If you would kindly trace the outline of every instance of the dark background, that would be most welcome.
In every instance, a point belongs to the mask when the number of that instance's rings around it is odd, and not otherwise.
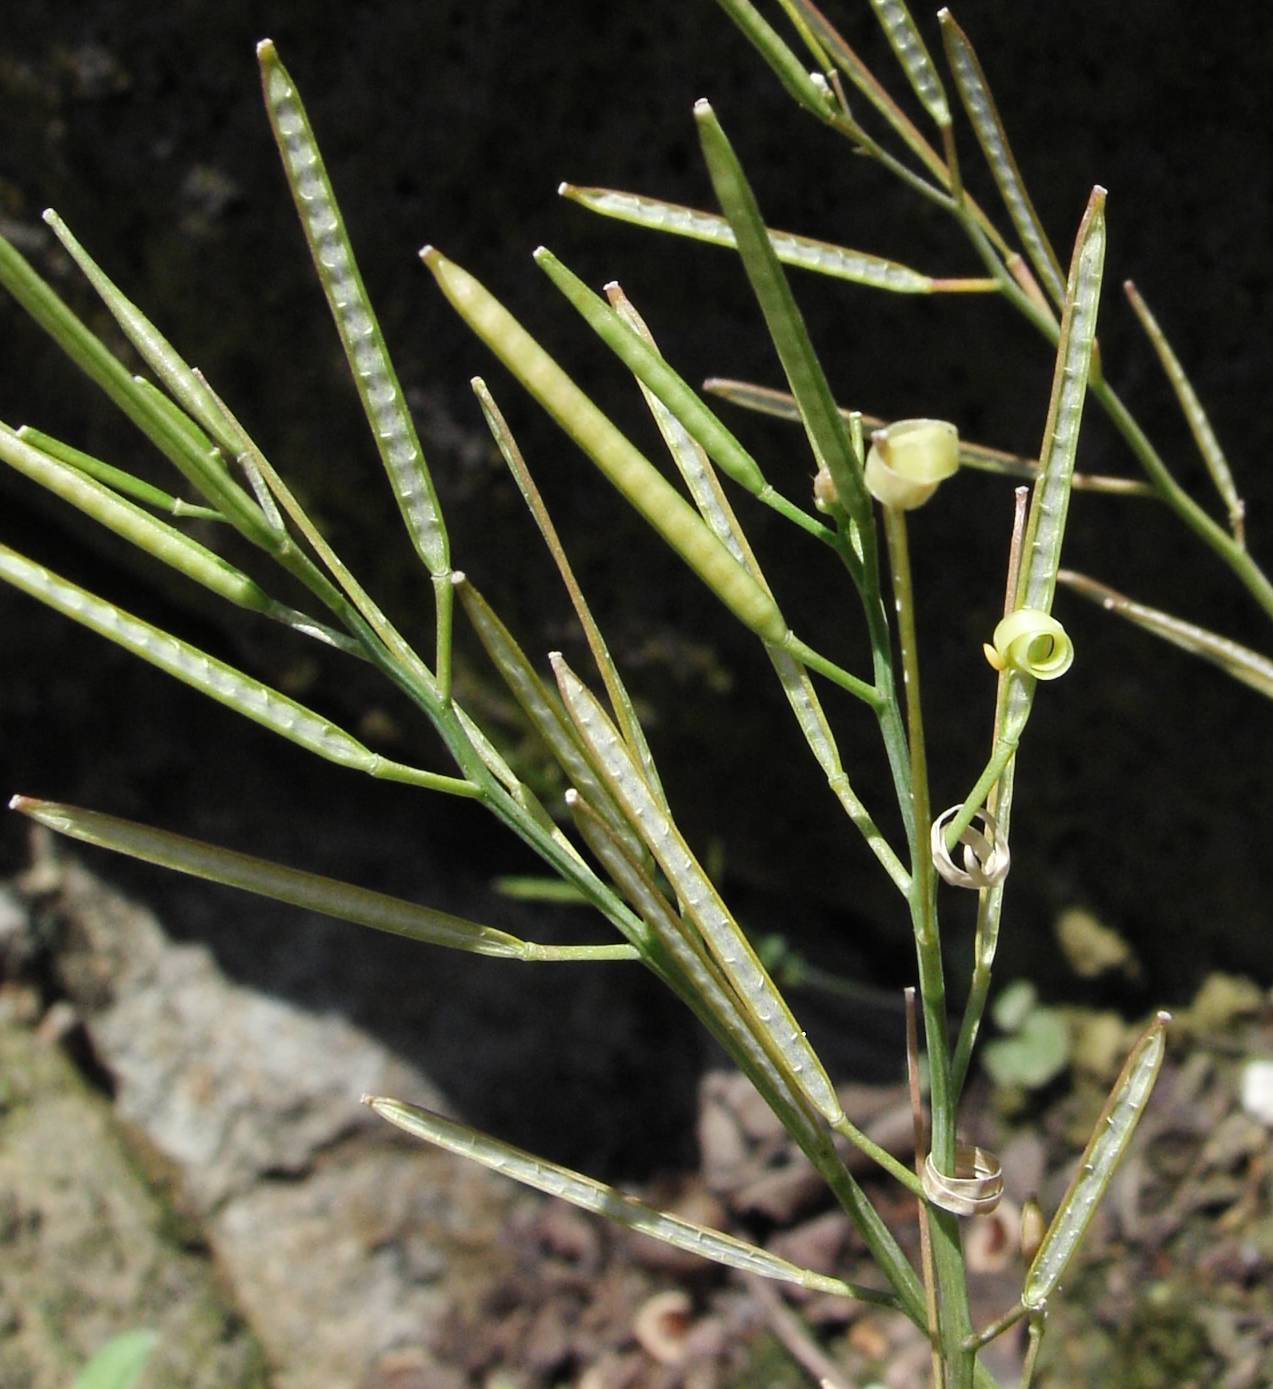
[[[414,257],[428,240],[480,275],[652,450],[631,389],[528,259],[542,241],[593,284],[619,277],[684,375],[780,379],[738,266],[727,254],[603,221],[556,198],[563,177],[711,205],[689,108],[707,94],[743,157],[769,221],[952,275],[978,272],[952,226],[799,112],[715,5],[655,0],[639,7],[562,3],[364,4],[325,14],[301,4],[53,5],[11,0],[0,59],[0,218],[7,233],[111,341],[114,333],[38,222],[50,203],[191,360],[204,368],[395,618],[428,649],[428,593],[398,526],[306,254],[260,105],[252,46],[268,32],[302,90],[451,522],[454,554],[532,651],[579,647],[549,564],[481,425],[466,379],[481,371],[508,413],[634,688],[687,834],[723,853],[725,890],[756,930],[780,930],[821,965],[890,990],[911,979],[913,955],[900,906],[812,770],[761,655],[639,525],[454,319]],[[1181,477],[1210,505],[1207,479],[1117,286],[1133,275],[1191,371],[1245,491],[1253,552],[1268,558],[1270,131],[1265,100],[1273,36],[1245,2],[1017,5],[966,0],[955,13],[979,49],[1036,203],[1064,258],[1092,183],[1108,186],[1110,238],[1101,337],[1106,368]],[[1037,979],[1047,997],[1094,997],[1067,974],[1051,930],[1058,910],[1082,904],[1131,939],[1146,966],[1141,985],[1094,996],[1129,1011],[1184,1000],[1207,969],[1271,976],[1265,886],[1270,708],[1254,693],[1063,594],[1057,605],[1079,648],[1073,672],[1040,692],[1022,763],[1002,966]],[[383,785],[317,762],[8,591],[0,592],[0,788],[91,804],[497,921],[538,937],[596,938],[596,926],[489,898],[489,875],[531,866],[473,807]],[[678,1009],[632,970],[540,971],[442,956],[97,857],[100,870],[156,903],[176,934],[206,939],[235,975],[314,1005],[341,1008],[427,1062],[471,1117],[562,1158],[624,1168],[681,1133],[702,1045]],[[885,297],[855,286],[799,276],[794,285],[841,401],[888,416],[949,416],[966,436],[1025,452],[1037,450],[1052,368],[1047,348],[997,300]],[[0,477],[0,538],[300,697],[397,757],[443,767],[428,730],[372,680],[214,603],[8,476]],[[934,798],[959,800],[985,759],[993,681],[979,653],[1000,601],[1011,491],[1002,480],[968,474],[913,523]],[[1078,496],[1066,560],[1151,603],[1266,647],[1264,620],[1233,578],[1162,507]],[[163,466],[7,301],[0,304],[0,419],[33,423],[159,480]],[[865,664],[856,604],[833,565],[750,509],[741,509],[794,625],[850,664]],[[901,1031],[886,1007],[863,1047],[839,1036],[839,1015],[810,1000],[797,1010],[846,1068],[892,1063]],[[889,799],[869,720],[852,703],[827,695],[847,764],[873,807]],[[811,469],[797,433],[731,415],[778,485],[801,497]],[[534,761],[467,637],[461,637],[461,688],[513,749]],[[853,0],[829,11],[898,97],[909,97],[867,5]],[[1129,473],[1134,464],[1092,407],[1079,467]],[[967,903],[947,912],[953,980],[964,977]],[[648,1116],[650,1149],[604,1117],[609,1103]],[[3,866],[25,861],[25,826],[9,815],[0,827]],[[961,147],[977,194],[996,207],[965,128]]]

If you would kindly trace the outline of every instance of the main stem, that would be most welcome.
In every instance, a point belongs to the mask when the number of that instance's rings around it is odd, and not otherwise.
[[[906,704],[907,788],[898,787],[911,845],[911,907],[930,1072],[931,1152],[940,1171],[955,1174],[955,1104],[951,1084],[944,981],[936,907],[935,874],[927,842],[931,813],[922,713],[914,599],[905,516],[901,510],[884,507],[884,526],[898,620],[898,636]],[[963,1345],[973,1329],[957,1217],[933,1207],[930,1228],[939,1307],[939,1336],[949,1389],[970,1389],[976,1356]],[[901,721],[889,662],[887,710],[881,714],[881,726]]]

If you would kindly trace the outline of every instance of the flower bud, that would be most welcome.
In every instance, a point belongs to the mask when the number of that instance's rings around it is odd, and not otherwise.
[[[1056,679],[1068,670],[1073,660],[1073,645],[1062,625],[1049,614],[1030,608],[1020,608],[1002,619],[995,629],[992,643],[983,647],[987,660],[997,670],[1009,669],[1043,680]]]
[[[914,509],[928,500],[940,482],[955,473],[959,465],[957,429],[948,422],[925,419],[901,420],[873,433],[865,465],[865,481],[868,491],[884,505],[904,510]]]
[[[1047,1228],[1047,1222],[1039,1202],[1032,1194],[1021,1208],[1020,1225],[1020,1249],[1022,1256],[1028,1264],[1032,1261],[1043,1241]]]
[[[813,480],[813,492],[815,508],[824,513],[828,513],[839,500],[838,493],[829,470],[824,466],[820,466]]]

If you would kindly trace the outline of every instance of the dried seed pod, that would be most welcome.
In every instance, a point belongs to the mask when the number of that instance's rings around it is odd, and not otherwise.
[[[925,1194],[932,1203],[959,1216],[987,1215],[994,1211],[1002,1197],[1004,1186],[1001,1163],[995,1154],[970,1144],[958,1144],[956,1148],[956,1173],[950,1176],[938,1171],[930,1152],[925,1162],[922,1179]]]
[[[975,816],[984,825],[984,833],[969,825],[959,837],[963,847],[963,869],[955,863],[947,846],[945,836],[946,827],[964,807],[957,805],[946,810],[932,825],[930,840],[934,864],[941,877],[950,885],[978,890],[994,886],[1006,876],[1010,866],[1010,854],[1007,840],[1001,833],[993,815],[983,807]]]
[[[901,420],[873,433],[865,467],[865,480],[868,491],[884,505],[903,510],[914,509],[926,503],[942,480],[956,473],[959,465],[958,434],[954,425],[947,422],[927,419]]]
[[[1052,680],[1064,674],[1072,664],[1074,652],[1072,643],[1062,624],[1046,612],[1030,608],[1019,608],[1001,620],[995,630],[992,643],[983,647],[988,661],[997,670],[1009,669],[1042,680]]]

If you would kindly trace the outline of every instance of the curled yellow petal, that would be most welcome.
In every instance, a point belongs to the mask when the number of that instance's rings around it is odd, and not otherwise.
[[[954,425],[944,421],[924,419],[901,420],[873,433],[865,467],[865,480],[868,491],[883,504],[903,510],[914,509],[927,501],[942,480],[952,475],[959,467],[958,434]]]
[[[1062,624],[1050,615],[1037,609],[1020,608],[1002,619],[995,629],[992,644],[984,648],[990,664],[1000,670],[1007,668],[1043,680],[1056,679],[1068,670],[1073,660],[1073,645]]]

